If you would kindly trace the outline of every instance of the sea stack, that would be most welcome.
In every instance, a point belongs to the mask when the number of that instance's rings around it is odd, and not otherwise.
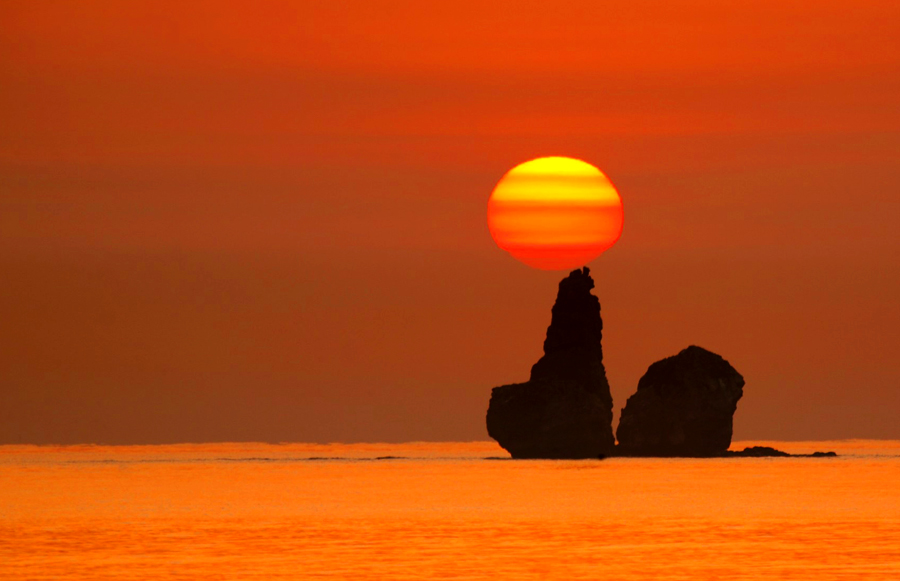
[[[690,346],[676,355],[654,363],[639,381],[637,391],[626,401],[616,433],[618,440],[617,454],[627,456],[667,456],[700,457],[725,456],[731,443],[733,419],[737,404],[743,393],[744,379],[724,358],[701,347]]]
[[[605,371],[601,344],[602,328],[599,299],[590,292],[594,285],[589,268],[573,271],[561,281],[544,345],[544,356],[532,367],[530,380],[524,383],[500,386],[493,389],[487,416],[487,433],[515,458],[575,459],[604,457],[613,453],[615,442],[612,430],[612,399]]]

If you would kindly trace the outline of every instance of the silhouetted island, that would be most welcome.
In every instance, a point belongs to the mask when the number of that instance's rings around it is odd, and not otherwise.
[[[588,267],[570,273],[561,281],[544,344],[544,356],[532,367],[530,381],[493,388],[486,419],[488,434],[516,459],[568,459],[601,458],[612,455],[654,457],[777,457],[793,455],[768,447],[758,446],[730,452],[734,411],[743,393],[744,379],[724,358],[701,347],[691,346],[672,356],[652,364],[639,382],[637,391],[627,401],[616,433],[618,446],[612,432],[612,399],[603,363],[602,328],[599,299],[591,293],[594,283]],[[807,457],[835,456],[835,452],[815,452]]]

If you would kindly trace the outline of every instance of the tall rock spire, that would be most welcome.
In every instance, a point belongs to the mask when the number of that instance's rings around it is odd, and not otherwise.
[[[589,268],[573,271],[561,281],[544,345],[544,356],[532,367],[530,380],[525,383],[502,386],[493,389],[487,416],[488,433],[515,458],[595,458],[612,454],[615,443],[612,428],[612,399],[603,363],[602,346],[602,324],[599,299],[590,292],[594,285]]]

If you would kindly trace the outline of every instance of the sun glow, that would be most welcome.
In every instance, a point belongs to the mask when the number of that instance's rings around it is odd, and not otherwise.
[[[513,168],[498,182],[488,202],[488,223],[491,234],[498,246],[522,262],[535,268],[547,270],[560,270],[579,267],[596,258],[615,243],[621,235],[623,224],[623,211],[621,197],[606,176],[597,168],[583,161],[565,157],[545,157],[523,163]]]

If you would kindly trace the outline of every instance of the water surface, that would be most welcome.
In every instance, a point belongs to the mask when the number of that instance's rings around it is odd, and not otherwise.
[[[0,446],[0,579],[216,579],[900,579],[900,441],[843,441],[839,442],[739,442],[734,447],[769,445],[792,452],[837,450],[839,458],[613,459],[602,461],[511,461],[493,442],[325,445],[220,444],[116,447],[98,446],[60,447]]]

